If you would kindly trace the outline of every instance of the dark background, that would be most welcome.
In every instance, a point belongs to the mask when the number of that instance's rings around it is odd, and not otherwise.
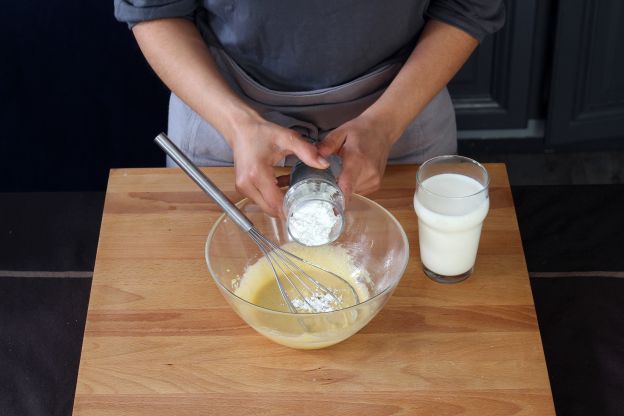
[[[450,85],[460,132],[460,152],[486,162],[507,163],[557,414],[562,415],[621,415],[624,408],[624,270],[623,266],[624,194],[624,8],[623,0],[507,0],[507,25],[496,35],[486,39]],[[152,142],[154,135],[166,129],[168,92],[145,63],[128,28],[114,20],[112,0],[81,2],[74,0],[22,0],[3,4],[0,20],[0,330],[0,415],[67,415],[71,413],[106,183],[110,167],[163,166],[164,157]]]
[[[51,191],[104,190],[109,169],[116,167],[159,166],[163,164],[163,156],[150,140],[166,127],[168,92],[144,61],[130,31],[114,19],[112,1],[25,1],[3,4],[0,44],[2,63],[0,67],[1,133],[0,191]],[[624,26],[617,23],[624,20],[624,6],[620,0],[511,0],[506,2],[508,21],[503,30],[485,41],[451,84],[460,132],[460,149],[489,148],[493,142],[478,139],[499,136],[507,139],[495,141],[499,149],[538,154],[586,150],[624,149],[624,41]]]
[[[89,1],[65,0],[40,1],[27,0],[3,5],[0,39],[2,46],[2,64],[0,68],[0,94],[3,102],[0,114],[2,158],[0,165],[0,191],[83,190],[105,190],[109,167],[159,166],[163,163],[162,153],[152,145],[151,138],[166,128],[168,92],[146,64],[129,30],[113,18],[113,1]]]

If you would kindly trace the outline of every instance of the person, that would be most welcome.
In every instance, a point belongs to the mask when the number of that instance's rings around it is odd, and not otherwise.
[[[457,152],[457,139],[454,111],[446,85],[472,53],[480,41],[503,26],[505,12],[502,0],[335,0],[330,2],[263,0],[114,0],[116,18],[129,25],[148,63],[172,92],[169,105],[168,135],[197,164],[206,166],[235,165],[236,189],[252,199],[270,216],[282,215],[283,192],[275,175],[274,166],[292,164],[294,157],[315,168],[327,168],[330,155],[340,155],[342,166],[337,183],[348,197],[352,193],[368,194],[378,189],[387,163],[420,163],[432,156]]]

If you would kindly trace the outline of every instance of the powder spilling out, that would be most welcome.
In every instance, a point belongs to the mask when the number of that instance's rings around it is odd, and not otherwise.
[[[335,239],[337,233],[340,229],[342,218],[335,212],[331,203],[321,200],[311,200],[298,207],[291,214],[288,220],[288,228],[292,237],[300,243],[307,246],[317,246],[329,243]]]

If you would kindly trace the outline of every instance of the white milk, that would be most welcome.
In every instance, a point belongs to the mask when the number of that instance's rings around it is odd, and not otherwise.
[[[487,214],[489,207],[489,199],[486,191],[466,198],[461,197],[475,194],[484,189],[483,185],[474,179],[460,174],[446,173],[430,177],[421,184],[414,198],[414,206],[419,219],[419,237],[421,260],[425,267],[437,274],[445,276],[456,276],[469,271],[474,266],[480,235],[482,223]]]

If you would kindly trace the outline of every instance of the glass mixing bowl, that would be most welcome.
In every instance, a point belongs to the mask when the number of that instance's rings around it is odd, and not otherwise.
[[[246,268],[262,258],[262,253],[250,237],[224,214],[217,219],[208,236],[205,248],[205,255],[208,268],[221,293],[239,316],[258,332],[275,342],[294,348],[313,349],[326,347],[345,340],[366,325],[382,308],[393,292],[405,271],[409,257],[409,244],[403,228],[391,213],[376,203],[362,196],[353,195],[345,213],[343,234],[330,246],[340,246],[348,252],[356,268],[367,270],[369,278],[366,283],[370,298],[358,304],[336,311],[317,313],[293,313],[270,309],[246,301],[235,293]],[[237,204],[259,231],[279,246],[291,242],[284,221],[267,216],[251,200],[245,199]]]

